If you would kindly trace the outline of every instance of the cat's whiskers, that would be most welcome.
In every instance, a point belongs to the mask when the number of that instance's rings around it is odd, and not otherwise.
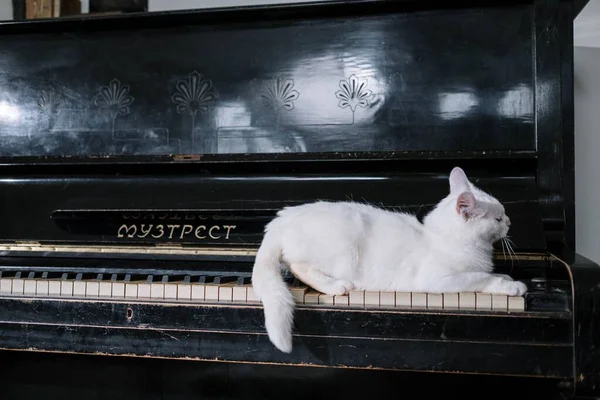
[[[502,237],[501,240],[504,247],[505,245],[508,253],[509,258],[511,261],[512,263],[512,254],[511,254],[509,249],[508,244],[506,241],[505,237]]]
[[[506,259],[505,245],[504,242],[503,238],[501,237],[502,240],[500,241],[503,253],[503,258]]]
[[[512,271],[513,266],[514,268],[514,261],[516,260],[518,264],[518,258],[513,248],[514,244],[511,239],[507,236],[506,236],[502,238],[502,240],[506,245],[511,261],[511,273]]]
[[[515,246],[514,242],[511,240],[509,236],[506,236],[506,241],[508,246],[517,260],[518,262],[518,259],[515,252],[513,247]]]

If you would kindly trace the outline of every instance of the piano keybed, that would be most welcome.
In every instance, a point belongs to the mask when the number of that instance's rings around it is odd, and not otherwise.
[[[163,276],[138,276],[115,274],[56,273],[46,272],[1,272],[0,277],[0,296],[21,296],[61,298],[188,302],[193,303],[260,304],[252,288],[249,277],[215,276],[185,276],[181,277]],[[526,312],[525,298],[521,296],[511,296],[482,293],[431,293],[352,291],[346,295],[329,295],[318,292],[294,279],[289,286],[290,290],[297,305],[313,306],[383,308],[430,310],[458,310],[512,312]]]

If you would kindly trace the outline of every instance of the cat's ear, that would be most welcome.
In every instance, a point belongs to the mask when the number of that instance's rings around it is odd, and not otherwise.
[[[456,207],[457,213],[467,220],[480,215],[482,210],[479,209],[477,202],[474,196],[471,192],[466,191],[460,194],[457,200]]]
[[[460,193],[464,191],[469,190],[469,181],[466,175],[463,170],[459,167],[455,167],[451,172],[449,177],[450,189],[450,193],[454,194],[455,193]]]

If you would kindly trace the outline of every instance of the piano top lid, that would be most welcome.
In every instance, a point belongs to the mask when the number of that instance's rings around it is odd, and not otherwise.
[[[573,242],[572,3],[548,1],[526,1],[444,3],[424,1],[371,1],[314,3],[41,21],[14,22],[0,25],[3,66],[0,70],[0,167],[4,173],[0,188],[16,206],[23,204],[42,210],[37,217],[46,218],[57,210],[136,209],[142,203],[147,209],[206,208],[183,189],[188,175],[236,191],[225,182],[263,181],[282,188],[296,180],[320,182],[315,177],[329,177],[329,182],[340,182],[334,194],[326,183],[311,192],[314,199],[326,196],[340,198],[356,191],[357,180],[346,179],[360,173],[371,174],[383,194],[393,180],[380,180],[378,174],[415,177],[449,172],[453,165],[488,165],[489,171],[478,169],[481,179],[510,176],[525,179],[536,192],[530,201],[537,204],[541,241],[553,248]],[[172,179],[171,191],[181,194],[180,202],[137,201],[133,192],[127,204],[119,204],[116,191],[99,192],[97,188],[122,187],[125,175],[150,188],[162,179]],[[41,188],[59,184],[79,188],[69,199],[57,194],[53,200],[43,197]],[[10,240],[36,236],[33,232],[12,227],[0,237]],[[236,193],[238,202],[261,202],[267,198],[250,190]],[[401,195],[385,197],[392,207],[403,203]],[[304,197],[297,192],[280,200],[293,203]],[[224,202],[231,201],[227,192],[218,192]],[[83,190],[85,180],[96,188]],[[521,189],[517,184],[510,189],[517,195]]]
[[[342,11],[349,15],[368,15],[391,9],[398,9],[408,12],[416,10],[448,10],[464,8],[482,8],[513,7],[525,4],[532,5],[532,0],[474,0],[441,2],[437,0],[308,0],[301,2],[286,2],[259,4],[249,4],[233,6],[193,8],[159,11],[135,12],[120,14],[92,15],[87,14],[56,18],[10,21],[0,21],[0,28],[15,29],[34,29],[40,25],[67,26],[75,26],[79,29],[97,28],[101,27],[112,29],[131,28],[131,24],[136,24],[140,21],[145,24],[155,24],[159,25],[186,22],[210,24],[220,24],[224,22],[248,18],[252,18],[256,21],[264,19],[277,20],[308,18],[312,17],[317,18],[325,17],[328,13],[333,12],[337,15]],[[563,3],[573,3],[572,18],[574,20],[590,0],[564,0]]]

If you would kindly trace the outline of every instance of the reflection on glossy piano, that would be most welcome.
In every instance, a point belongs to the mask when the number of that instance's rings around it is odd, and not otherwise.
[[[303,382],[310,382],[310,374],[370,374],[379,369],[396,377],[417,371],[420,377],[494,376],[510,382],[524,378],[558,396],[599,396],[599,266],[574,253],[572,1],[543,0],[490,6],[474,1],[440,7],[431,2],[378,1],[338,2],[17,23],[1,25],[0,182],[2,221],[0,228],[0,346],[14,363],[41,352],[95,355],[84,370],[107,354],[145,359],[195,360],[189,368],[227,368],[226,378],[242,363],[275,380],[301,373]],[[286,275],[297,303],[293,352],[285,355],[270,344],[263,325],[263,314],[250,285],[251,268],[265,225],[279,208],[320,199],[361,201],[424,215],[447,191],[448,172],[459,164],[476,184],[501,199],[510,217],[515,256],[497,249],[497,270],[529,285],[527,295],[511,297],[476,293],[430,293],[353,292],[347,296],[326,296]]]

